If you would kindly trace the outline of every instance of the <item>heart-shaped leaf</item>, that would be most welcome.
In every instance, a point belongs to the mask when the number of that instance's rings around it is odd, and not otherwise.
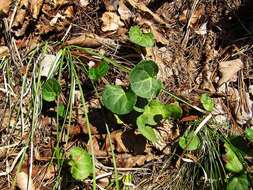
[[[125,92],[120,86],[112,85],[106,85],[106,86],[103,92],[102,99],[103,103],[107,109],[108,109],[114,113],[119,114],[126,114],[132,111],[137,99],[136,95],[130,90],[131,91]]]
[[[70,150],[70,157],[69,164],[71,167],[71,169],[70,169],[72,177],[77,180],[83,180],[87,178],[93,171],[93,165],[91,157],[89,153],[83,149],[79,147],[75,147]]]
[[[253,129],[251,128],[246,128],[244,132],[245,136],[249,141],[253,142]]]
[[[200,146],[200,140],[198,136],[192,131],[188,132],[187,130],[181,138],[180,136],[179,143],[180,147],[183,149],[191,151],[198,149]]]
[[[93,80],[97,80],[106,75],[109,69],[109,67],[108,63],[107,63],[104,61],[100,62],[102,63],[98,63],[100,64],[96,66],[89,69],[88,74],[89,78]]]
[[[212,98],[207,95],[209,94],[204,93],[206,94],[202,94],[200,100],[203,106],[206,110],[210,112],[213,111],[214,107],[214,102]]]
[[[181,108],[177,102],[175,103],[171,103],[173,104],[166,105],[166,108],[169,114],[169,117],[174,119],[178,119],[182,117],[183,112]]]
[[[229,181],[227,185],[227,190],[248,190],[249,188],[249,183],[248,178],[246,174],[244,174],[237,176],[233,176]]]
[[[236,154],[232,149],[229,144],[225,143],[224,145],[226,153],[226,163],[225,167],[230,171],[237,173],[241,172],[243,170],[243,166]]]
[[[42,98],[46,101],[50,102],[53,101],[60,95],[61,91],[61,87],[58,81],[54,79],[48,79],[45,83],[42,88]]]
[[[157,140],[154,129],[148,126],[149,125],[153,126],[156,125],[157,125],[157,120],[156,122],[154,116],[161,116],[160,119],[160,121],[163,117],[163,119],[168,118],[169,114],[169,113],[166,106],[158,101],[154,101],[156,100],[152,101],[151,101],[149,105],[145,106],[143,114],[138,117],[136,122],[138,127],[139,132],[145,137],[152,142],[156,142]]]
[[[160,80],[158,80],[155,78],[158,72],[158,66],[152,61],[141,61],[140,63],[135,66],[132,70],[130,74],[130,78],[131,88],[137,96],[139,96],[143,98],[151,98],[158,94],[162,87],[162,84]]]
[[[139,26],[132,26],[129,31],[129,37],[130,41],[140,46],[145,47],[153,47],[155,43],[155,39],[153,34],[151,33],[143,33],[140,28]]]

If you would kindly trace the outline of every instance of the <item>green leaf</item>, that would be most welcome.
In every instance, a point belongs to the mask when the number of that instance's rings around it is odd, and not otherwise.
[[[245,136],[249,141],[253,142],[253,129],[249,128],[246,128],[244,132]]]
[[[145,137],[149,140],[154,143],[155,142],[158,140],[155,134],[155,130],[147,125],[150,125],[152,126],[157,125],[157,123],[154,118],[156,116],[161,116],[160,120],[161,118],[165,119],[169,117],[169,113],[166,106],[158,101],[154,100],[155,101],[151,101],[149,105],[145,106],[143,114],[138,117],[136,122],[138,127],[139,132]]]
[[[198,136],[192,131],[188,132],[187,130],[181,138],[180,136],[179,143],[180,147],[183,149],[191,151],[198,149],[200,146],[200,140]]]
[[[139,26],[132,26],[129,31],[129,37],[130,41],[140,46],[145,47],[153,47],[155,43],[155,39],[153,34],[151,33],[142,33],[142,32]]]
[[[102,98],[103,104],[104,102],[105,107],[114,113],[119,114],[126,114],[132,111],[137,99],[136,95],[131,91],[125,92],[120,86],[112,85],[106,85],[106,86],[103,92]]]
[[[132,70],[130,74],[130,78],[131,88],[137,96],[139,96],[143,98],[151,98],[158,94],[162,87],[162,84],[160,80],[158,80],[155,78],[158,72],[158,66],[152,61],[141,61],[140,63],[135,66]]]
[[[77,180],[83,180],[87,178],[93,171],[93,165],[91,157],[89,153],[83,149],[79,147],[75,147],[70,150],[70,159],[69,164],[71,167],[71,169],[70,169],[72,177]]]
[[[243,170],[243,166],[236,154],[232,149],[229,144],[225,143],[224,145],[226,153],[226,163],[225,167],[230,171],[237,173],[241,172]]]
[[[166,109],[167,109],[169,113],[169,117],[174,119],[178,119],[182,117],[183,112],[181,108],[177,102],[175,103],[171,103],[173,104],[166,105]]]
[[[154,143],[157,142],[158,139],[155,133],[155,131],[152,127],[148,126],[145,126],[139,125],[138,130],[143,136],[149,140]]]
[[[109,69],[109,64],[108,66],[107,62],[103,61],[97,66],[93,67],[89,69],[88,74],[89,78],[93,80],[97,80],[101,78],[106,75]]]
[[[64,117],[65,112],[65,108],[63,104],[59,104],[57,107],[57,112],[60,117]]]
[[[206,94],[202,94],[200,100],[204,108],[205,109],[210,112],[213,111],[214,107],[214,102],[212,98],[207,95],[209,94],[204,93]]]
[[[58,81],[54,79],[48,79],[45,83],[42,88],[42,98],[46,101],[50,102],[53,101],[60,95],[61,91],[61,87]]]
[[[239,176],[233,176],[229,181],[227,185],[227,190],[248,190],[249,188],[249,183],[248,178],[246,174],[243,174]]]

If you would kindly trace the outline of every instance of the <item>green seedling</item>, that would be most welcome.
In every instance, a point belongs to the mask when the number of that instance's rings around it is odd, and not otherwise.
[[[232,176],[229,181],[227,185],[227,190],[248,190],[249,188],[249,183],[248,178],[246,174],[241,174],[243,175],[236,176]]]
[[[155,126],[159,123],[156,123],[162,119],[177,119],[181,117],[182,111],[178,104],[171,104],[167,105],[163,104],[157,100],[153,100],[158,94],[162,88],[162,82],[155,78],[158,72],[158,68],[156,64],[152,61],[141,61],[131,70],[130,75],[130,89],[126,92],[122,87],[115,85],[106,85],[102,97],[102,101],[105,107],[111,111],[116,114],[122,115],[127,114],[134,110],[138,110],[142,114],[137,118],[136,122],[139,132],[145,137],[152,142],[156,142],[158,140],[155,131],[151,126]],[[143,109],[136,107],[137,97],[146,98],[148,103]],[[161,116],[155,120],[155,116]]]
[[[200,98],[200,100],[205,110],[210,111],[208,112],[212,112],[214,108],[214,102],[212,98],[207,95],[209,94],[204,93],[206,94],[202,94]]]
[[[229,144],[225,143],[224,145],[226,153],[226,166],[225,164],[226,169],[232,172],[237,173],[241,172],[244,169],[242,164],[238,157]]]
[[[58,96],[60,95],[61,91],[61,87],[58,81],[54,79],[48,79],[44,84],[42,88],[42,98],[46,101],[50,102],[55,101]]]
[[[145,47],[153,47],[155,43],[155,39],[153,34],[151,33],[143,33],[140,28],[139,26],[132,26],[129,31],[129,37],[130,41],[140,46]]]
[[[246,128],[244,132],[245,136],[249,141],[253,142],[253,129],[249,128]]]
[[[192,131],[186,131],[182,137],[180,137],[179,142],[180,147],[183,149],[191,151],[198,149],[200,146],[200,140],[198,136]]]
[[[109,66],[107,62],[103,61],[102,62],[98,64],[99,65],[93,67],[88,70],[88,75],[90,79],[94,80],[98,80],[107,74],[108,70],[109,70]]]
[[[70,151],[70,157],[69,164],[71,168],[70,169],[71,174],[74,179],[79,180],[83,180],[87,178],[93,171],[93,166],[92,159],[89,153],[83,149],[79,147],[73,147]]]

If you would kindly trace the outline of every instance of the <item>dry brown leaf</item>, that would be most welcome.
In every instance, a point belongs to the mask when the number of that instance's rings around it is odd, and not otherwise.
[[[215,89],[211,79],[212,73],[212,71],[210,71],[210,68],[208,64],[205,64],[205,65],[202,72],[203,78],[203,80],[200,86],[201,89],[206,90],[207,90],[213,93],[216,92],[216,89]]]
[[[119,2],[119,6],[118,11],[121,19],[124,20],[128,20],[131,16],[131,12],[126,5],[125,5],[123,0],[120,0]]]
[[[30,3],[30,10],[32,14],[32,17],[35,19],[37,19],[43,4],[43,0],[31,0]]]
[[[29,4],[29,0],[19,0],[19,7],[22,8],[20,7],[24,7],[28,8]]]
[[[28,180],[29,177],[28,177],[27,173],[23,172],[20,172],[16,174],[16,183],[17,187],[21,190],[27,190],[28,187],[29,189],[30,190],[35,190],[35,187],[33,183],[33,180],[31,179]],[[29,180],[29,184],[28,182]]]
[[[234,59],[236,60],[224,61],[219,63],[219,70],[222,76],[218,83],[220,85],[224,83],[229,81],[230,80],[234,77],[236,76],[237,72],[241,70],[243,68],[243,64],[241,60],[239,59]]]
[[[155,21],[161,24],[163,24],[168,27],[169,25],[168,23],[157,14],[151,11],[143,2],[139,2],[135,0],[127,0],[131,6],[142,11],[146,13],[148,13],[153,17]]]
[[[118,131],[113,131],[110,136],[111,138],[112,144],[114,144],[115,148],[117,151],[117,152],[121,153],[123,152],[127,152],[127,149],[124,144],[122,140],[122,133],[124,132]],[[111,151],[110,142],[109,136],[107,136],[105,142],[105,149],[108,153],[109,152]]]
[[[0,58],[7,56],[9,53],[8,47],[6,46],[0,46]]]
[[[107,11],[113,11],[117,10],[117,8],[119,4],[119,0],[102,0],[105,6]]]
[[[89,2],[89,0],[79,0],[79,2],[81,6],[81,7],[85,7],[88,6]]]
[[[15,15],[15,19],[12,26],[16,26],[16,27],[23,24],[26,16],[26,10],[24,9],[19,9],[17,12],[16,17]]]
[[[145,162],[146,162],[150,161],[154,159],[154,156],[150,154],[144,155],[138,155],[134,156],[130,154],[120,154],[116,156],[116,162],[118,167],[127,168],[131,168],[137,166],[141,166],[145,164]]]
[[[179,129],[175,128],[174,130],[173,125],[170,121],[164,121],[162,125],[158,127],[157,128],[155,131],[157,136],[159,140],[155,143],[154,144],[154,145],[157,149],[161,151],[165,154],[167,154],[167,155],[171,153],[171,147],[168,145],[177,138],[179,137],[180,133],[179,134]]]
[[[11,2],[11,0],[0,0],[0,15],[2,13],[7,14],[10,8]]]
[[[56,56],[52,54],[46,54],[41,62],[41,76],[43,76],[48,77],[50,73],[51,69],[52,69],[56,59]]]
[[[78,45],[86,47],[94,47],[92,48],[98,47],[104,44],[105,44],[111,47],[116,47],[116,43],[112,39],[100,37],[94,34],[85,33],[80,36],[76,37],[75,37],[69,40],[64,44],[69,45]]]
[[[201,18],[205,13],[205,8],[202,6],[200,7],[191,15],[189,16],[191,16],[188,22],[188,26],[191,28],[194,28]],[[179,21],[185,23],[186,23],[188,14],[189,14],[189,10],[184,10],[182,14],[182,15],[179,16]]]
[[[68,1],[70,0],[54,0],[54,4],[57,6],[64,5],[70,2]]]
[[[22,28],[16,31],[15,30],[15,35],[18,37],[23,36],[25,33],[29,25],[29,21],[27,20],[22,24]]]
[[[73,6],[69,6],[65,11],[65,14],[67,18],[70,18],[74,16],[74,7]]]
[[[207,22],[206,22],[200,26],[196,31],[195,29],[195,33],[196,33],[203,36],[207,34]]]
[[[124,23],[121,21],[119,16],[114,12],[105,12],[102,16],[101,21],[102,19],[103,24],[102,29],[102,31],[106,32],[107,31],[114,31],[118,29],[119,27],[124,26]]]
[[[92,153],[92,149],[93,147],[94,154],[99,157],[102,157],[107,156],[108,153],[107,152],[100,149],[97,137],[95,136],[93,136],[91,141],[90,139],[89,142],[88,141],[86,148],[87,146],[87,150],[91,153]]]

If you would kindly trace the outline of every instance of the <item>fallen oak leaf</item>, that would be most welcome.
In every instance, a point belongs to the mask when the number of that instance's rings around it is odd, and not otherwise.
[[[124,26],[124,23],[121,21],[119,16],[114,12],[105,12],[102,16],[101,21],[102,19],[103,24],[102,26],[102,30],[103,32],[110,31],[114,31],[118,29],[119,27]]]
[[[220,62],[219,65],[219,70],[222,76],[218,83],[220,85],[221,85],[226,82],[227,82],[233,78],[237,73],[239,71],[243,68],[243,62],[239,59],[235,59],[233,60]]]

